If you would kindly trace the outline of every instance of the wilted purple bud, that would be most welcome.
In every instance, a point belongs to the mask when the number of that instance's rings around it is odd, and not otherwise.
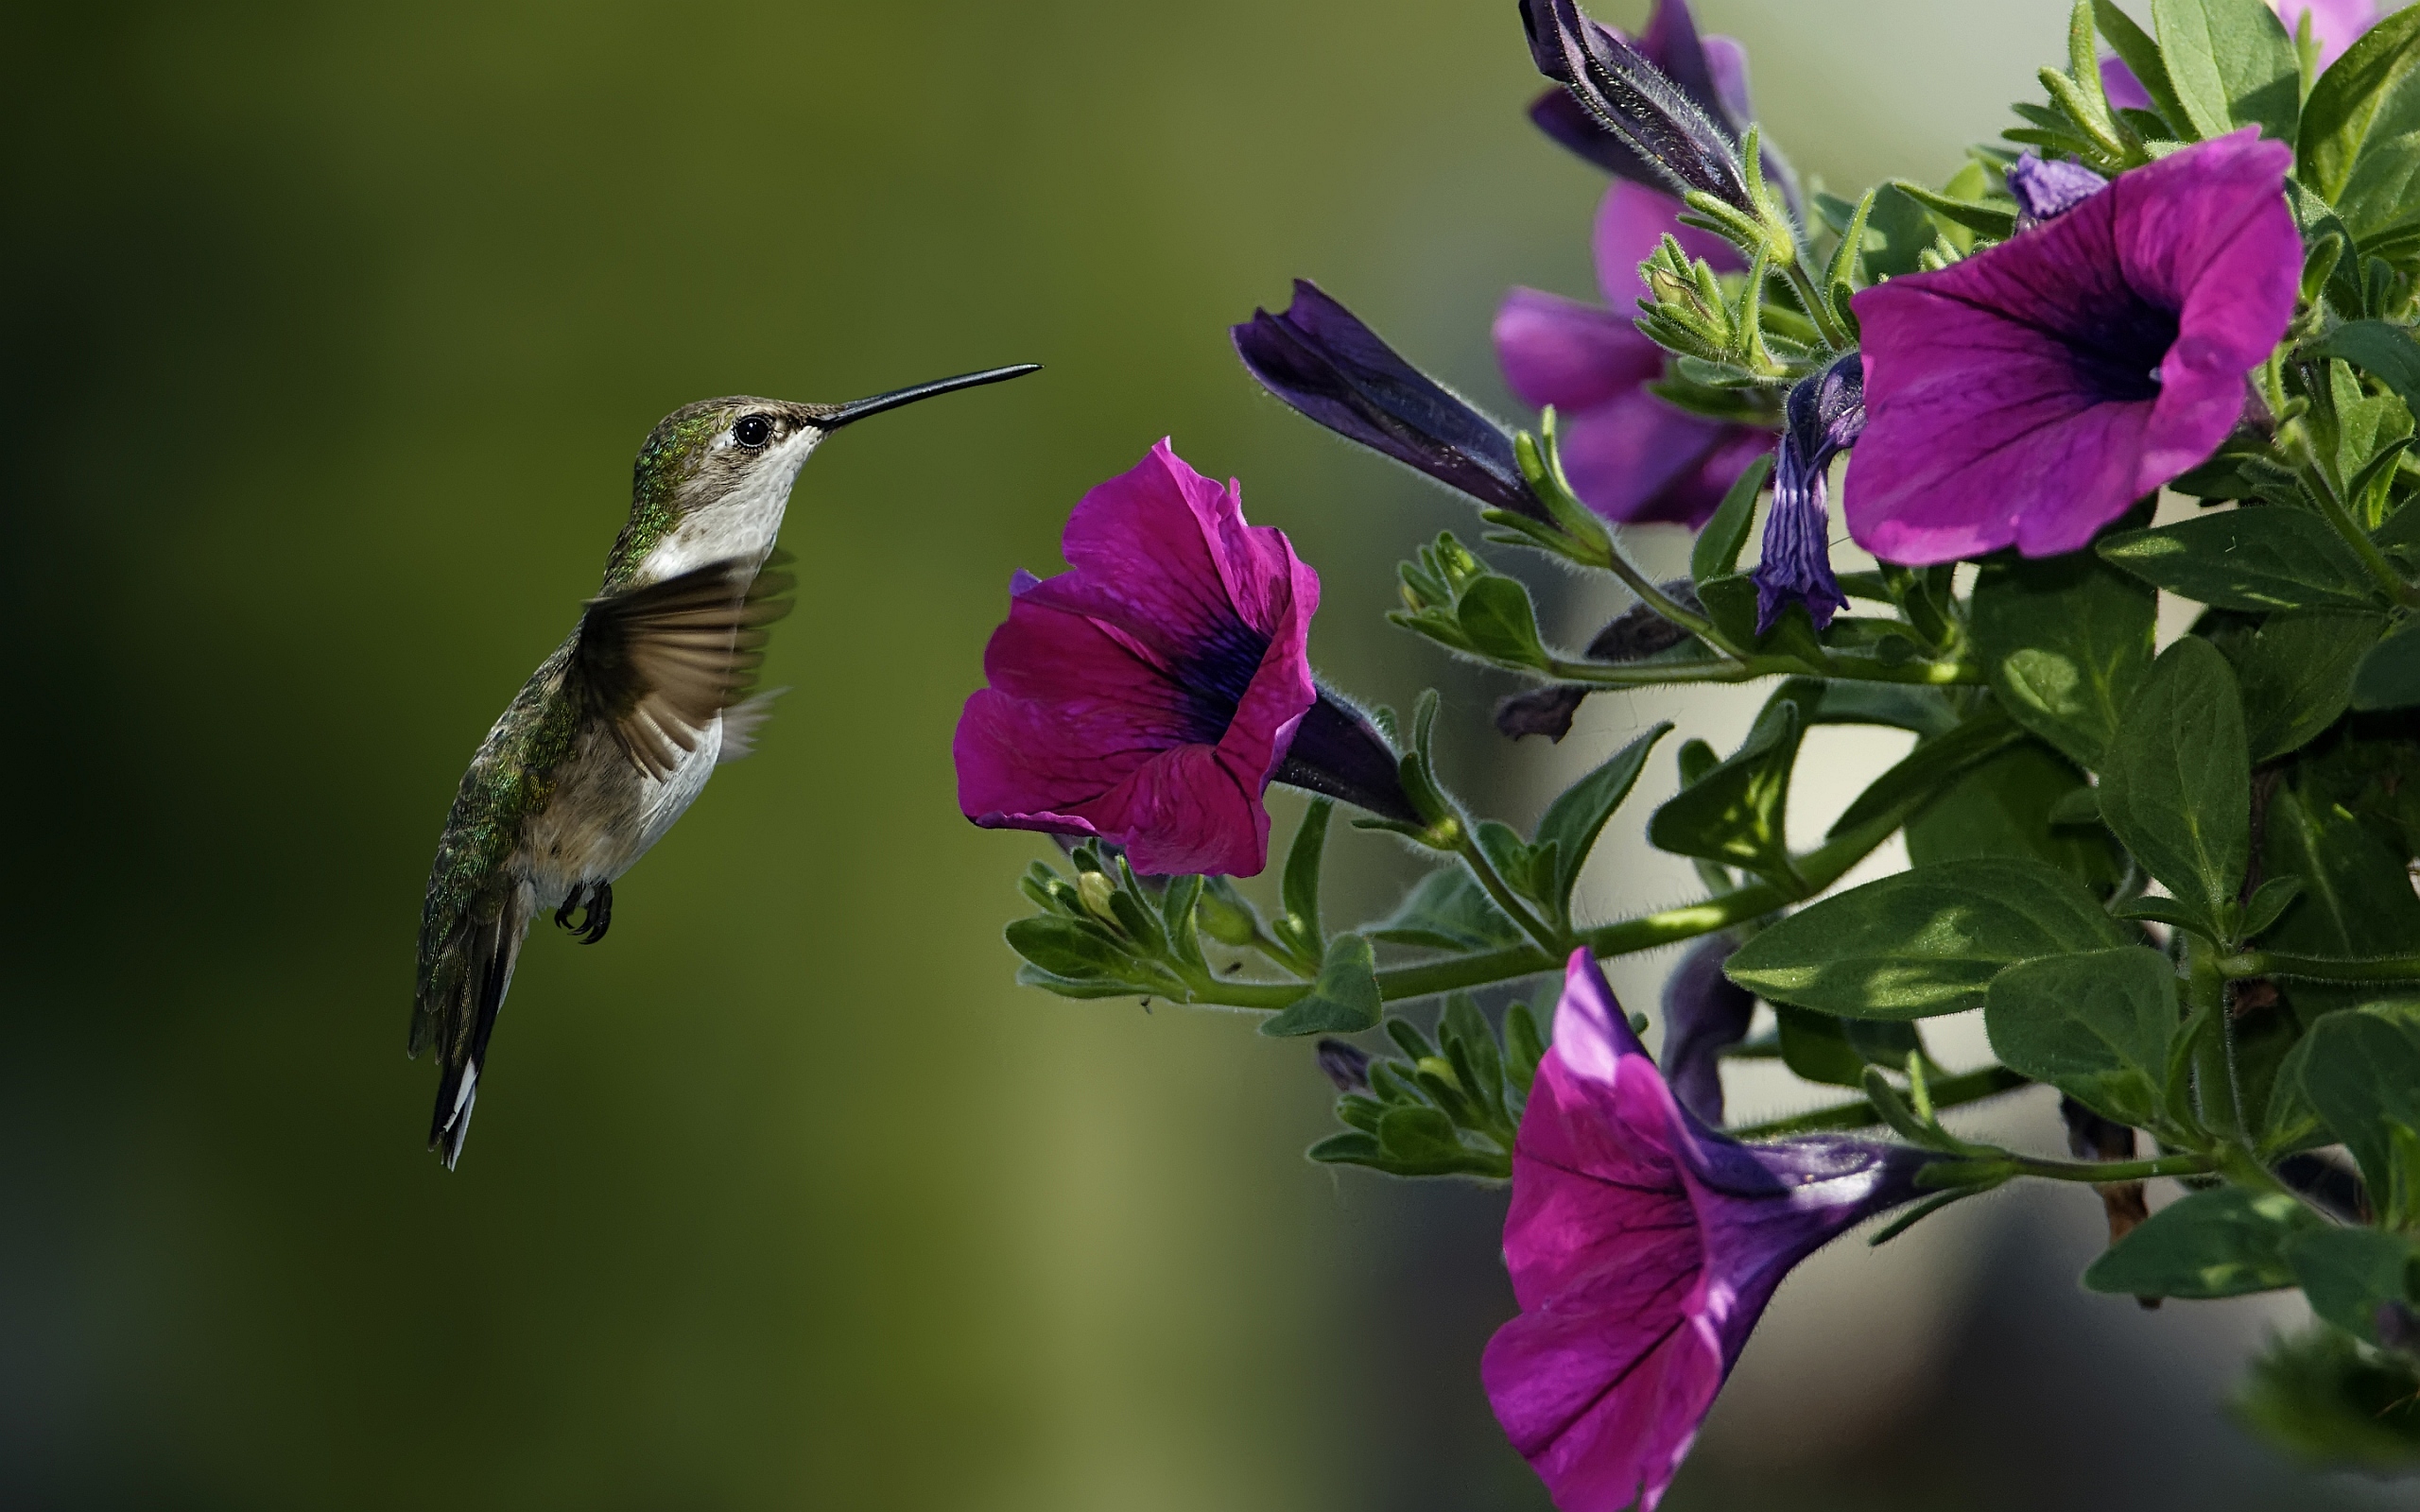
[[[1848,604],[1830,565],[1826,472],[1834,457],[1854,444],[1866,423],[1861,356],[1853,352],[1793,387],[1787,404],[1788,423],[1781,444],[1759,563],[1752,576],[1758,589],[1758,634],[1769,631],[1790,603],[1803,604],[1819,630],[1828,626],[1835,612]]]
[[[2029,149],[2006,173],[2007,184],[2018,206],[2016,225],[2021,232],[2053,219],[2107,187],[2107,180],[2082,163],[2061,160],[2045,161]]]
[[[1397,755],[1371,722],[1340,695],[1322,686],[1310,709],[1305,714],[1271,781],[1348,802],[1373,815],[1411,823],[1425,822],[1402,789]]]
[[[1584,17],[1570,0],[1522,0],[1522,15],[1536,65],[1543,75],[1563,84],[1585,110],[1679,192],[1703,191],[1753,217],[1764,213],[1748,193],[1737,143],[1681,85],[1616,33]]]
[[[1556,744],[1569,732],[1578,711],[1593,689],[1582,684],[1554,684],[1506,696],[1497,703],[1494,715],[1495,725],[1504,736],[1514,740],[1530,735],[1542,735]]]
[[[1591,660],[1611,663],[1632,662],[1668,650],[1689,638],[1691,631],[1658,613],[1649,603],[1640,600],[1606,625],[1589,644],[1584,654]],[[1677,579],[1659,585],[1663,593],[1684,609],[1702,613],[1703,608],[1691,581]]]
[[[1271,393],[1319,424],[1430,475],[1492,507],[1544,520],[1547,513],[1522,478],[1511,434],[1404,360],[1352,314],[1307,280],[1295,280],[1293,300],[1282,316],[1257,310],[1250,321],[1232,327],[1233,341],[1247,369]]]
[[[1368,1074],[1371,1057],[1367,1053],[1347,1041],[1331,1038],[1323,1038],[1317,1042],[1316,1053],[1319,1068],[1342,1094],[1367,1092],[1370,1088]]]
[[[1677,1101],[1710,1127],[1720,1127],[1723,1119],[1723,1091],[1719,1074],[1721,1053],[1746,1038],[1754,1011],[1754,996],[1723,974],[1722,964],[1737,948],[1737,942],[1726,934],[1707,936],[1687,953],[1666,982],[1662,1001],[1666,1028],[1660,1065]]]
[[[1732,37],[1700,34],[1685,0],[1658,0],[1646,26],[1633,44],[1636,52],[1666,76],[1680,92],[1733,137],[1743,136],[1754,114],[1748,92],[1746,50]],[[1658,190],[1669,187],[1670,178],[1649,164],[1622,138],[1601,123],[1569,91],[1558,89],[1540,95],[1529,110],[1533,124],[1561,146],[1617,177]],[[1799,204],[1794,177],[1779,154],[1767,146],[1759,150],[1764,171],[1795,213]]]

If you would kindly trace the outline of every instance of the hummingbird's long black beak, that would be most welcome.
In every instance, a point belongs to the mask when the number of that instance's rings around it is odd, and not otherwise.
[[[992,369],[934,381],[838,405],[813,421],[821,429],[828,431],[873,415],[944,393],[1006,381],[1039,370],[1041,365],[1028,363]]]

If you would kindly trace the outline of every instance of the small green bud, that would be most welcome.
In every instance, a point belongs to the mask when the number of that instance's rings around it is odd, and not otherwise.
[[[1098,871],[1082,871],[1078,874],[1075,889],[1082,909],[1114,928],[1120,927],[1112,901],[1116,891],[1107,876]]]
[[[1249,947],[1257,934],[1257,920],[1250,906],[1223,878],[1213,878],[1207,883],[1197,906],[1196,918],[1199,930],[1220,943],[1235,947]]]

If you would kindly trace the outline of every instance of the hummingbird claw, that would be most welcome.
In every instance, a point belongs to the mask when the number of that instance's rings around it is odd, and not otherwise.
[[[558,927],[573,934],[581,944],[595,944],[604,937],[610,925],[612,907],[612,887],[609,882],[576,884],[555,914],[554,921]],[[578,925],[573,922],[574,913],[585,910]]]
[[[600,881],[592,885],[589,892],[583,927],[578,937],[582,944],[595,944],[604,937],[610,925],[613,893],[610,882]]]

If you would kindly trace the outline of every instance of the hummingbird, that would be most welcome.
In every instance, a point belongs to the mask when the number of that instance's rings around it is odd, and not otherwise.
[[[424,898],[408,1054],[435,1045],[441,1074],[428,1142],[451,1170],[459,1158],[496,1019],[530,922],[544,913],[585,944],[603,939],[612,919],[613,885],[690,807],[717,765],[749,753],[774,694],[750,696],[771,623],[787,611],[794,580],[774,546],[792,488],[807,456],[838,428],[940,394],[1023,376],[1039,367],[1025,363],[946,378],[838,405],[732,396],[685,404],[655,426],[635,459],[631,514],[607,557],[600,592],[586,603],[570,636],[544,661],[486,735],[465,773],[446,819]]]

